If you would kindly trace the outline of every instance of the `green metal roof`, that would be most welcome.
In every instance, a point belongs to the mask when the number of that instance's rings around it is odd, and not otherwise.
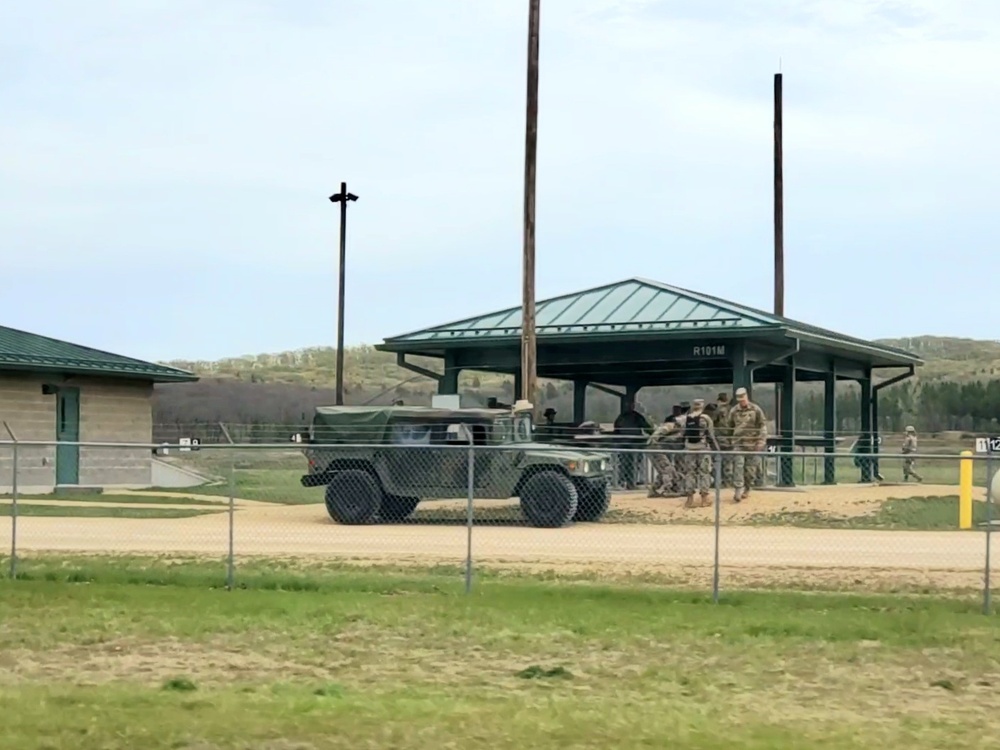
[[[69,373],[128,378],[156,382],[188,382],[198,380],[198,376],[185,370],[126,357],[36,334],[0,326],[0,369],[33,372]]]
[[[922,361],[909,352],[847,336],[708,295],[642,278],[633,278],[618,282],[536,302],[536,334],[539,339],[617,335],[665,333],[670,332],[681,338],[686,333],[699,336],[728,332],[760,333],[766,331],[781,331],[830,346],[842,346],[887,354],[915,363]],[[385,339],[380,348],[391,350],[407,349],[407,345],[467,346],[521,336],[521,310],[519,306]]]

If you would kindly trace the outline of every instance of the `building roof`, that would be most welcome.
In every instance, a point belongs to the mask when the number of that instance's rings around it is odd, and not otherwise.
[[[156,382],[188,382],[198,380],[198,376],[185,370],[131,358],[16,329],[0,326],[0,370],[30,372],[81,374],[111,377],[117,377]]]
[[[751,335],[772,332],[812,341],[822,346],[841,348],[886,356],[903,364],[918,364],[922,361],[910,352],[848,336],[701,293],[642,278],[631,278],[625,280],[536,302],[536,335],[539,340],[579,340],[597,336],[619,336],[625,338],[650,334],[668,334],[677,338],[718,334]],[[518,306],[388,338],[377,349],[397,351],[437,348],[467,347],[521,337],[521,310]]]

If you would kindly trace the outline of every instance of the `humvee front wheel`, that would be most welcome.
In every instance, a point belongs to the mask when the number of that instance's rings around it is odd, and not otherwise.
[[[528,519],[535,527],[554,528],[565,526],[572,521],[577,511],[579,498],[576,486],[567,476],[556,471],[546,470],[538,473],[526,480],[520,490],[520,507]]]
[[[346,525],[359,525],[373,522],[380,508],[383,498],[383,493],[375,477],[365,470],[349,469],[335,473],[325,489],[325,502],[328,513],[335,522]]]
[[[386,494],[383,499],[379,511],[379,517],[381,521],[395,522],[399,522],[408,518],[420,503],[420,498],[408,497],[404,497]]]
[[[582,480],[576,483],[579,498],[578,505],[574,520],[580,522],[596,522],[602,519],[609,509],[611,498],[609,483],[605,481],[595,481]]]

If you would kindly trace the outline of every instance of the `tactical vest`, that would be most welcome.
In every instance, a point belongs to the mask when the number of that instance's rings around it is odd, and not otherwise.
[[[690,415],[686,416],[684,426],[684,442],[690,444],[697,444],[703,442],[705,435],[705,431],[702,425],[701,413],[697,415]]]

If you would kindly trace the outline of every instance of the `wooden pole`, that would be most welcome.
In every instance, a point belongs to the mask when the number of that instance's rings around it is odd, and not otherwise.
[[[774,313],[779,316],[784,316],[784,260],[783,237],[783,163],[782,140],[782,73],[777,73],[774,77]]]
[[[337,345],[335,379],[335,399],[336,405],[343,405],[344,401],[344,324],[345,302],[346,247],[347,196],[348,192],[346,183],[342,181],[339,195],[340,211],[339,256]]]
[[[522,314],[521,391],[519,398],[533,401],[536,389],[535,283],[535,199],[536,177],[539,61],[540,0],[529,0],[529,16],[527,72],[526,123],[524,189],[522,298]]]
[[[783,236],[783,161],[782,138],[782,73],[774,74],[774,94],[773,145],[774,175],[773,179],[774,201],[774,315],[784,317],[784,259]],[[780,384],[775,384],[775,410],[776,432],[783,438],[791,437],[783,434],[781,429],[782,419],[782,388]],[[779,483],[781,483],[780,468],[779,469]]]
[[[344,400],[344,321],[345,299],[346,247],[346,233],[347,207],[348,203],[358,200],[358,196],[347,191],[347,183],[342,181],[339,192],[328,197],[331,202],[340,204],[339,263],[338,296],[338,305],[335,400],[337,405],[342,405]]]

